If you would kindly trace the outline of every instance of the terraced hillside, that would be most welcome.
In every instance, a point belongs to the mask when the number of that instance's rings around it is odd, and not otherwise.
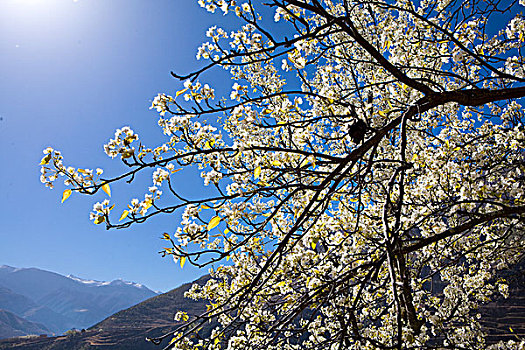
[[[520,263],[513,268],[504,272],[501,277],[507,280],[510,286],[509,295],[507,299],[500,297],[496,300],[486,305],[482,309],[482,324],[490,333],[489,342],[493,342],[498,340],[517,339],[525,339],[525,258]]]

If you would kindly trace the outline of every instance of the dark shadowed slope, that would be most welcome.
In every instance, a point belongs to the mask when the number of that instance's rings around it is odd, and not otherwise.
[[[509,298],[499,297],[495,300],[482,307],[481,312],[482,316],[481,323],[488,331],[490,335],[488,340],[493,341],[505,339],[525,339],[525,257],[521,262],[512,268],[505,271],[500,274],[500,278],[505,279],[509,285]]]

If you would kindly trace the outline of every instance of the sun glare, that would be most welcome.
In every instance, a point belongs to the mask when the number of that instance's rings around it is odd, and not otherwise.
[[[45,21],[51,19],[59,18],[67,13],[70,4],[76,3],[79,0],[0,0],[1,5],[0,10],[4,12],[3,14],[15,19],[21,23],[31,23]]]

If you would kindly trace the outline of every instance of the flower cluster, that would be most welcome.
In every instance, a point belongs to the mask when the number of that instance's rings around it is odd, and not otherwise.
[[[46,155],[41,159],[41,172],[40,181],[47,187],[51,189],[54,187],[54,183],[60,175],[67,178],[64,181],[64,185],[79,189],[79,191],[89,193],[96,184],[100,182],[100,176],[103,172],[103,170],[99,168],[95,169],[80,168],[76,168],[69,166],[66,167],[63,163],[63,158],[61,152],[50,147],[48,147],[42,152]]]
[[[111,139],[108,143],[104,145],[104,150],[107,155],[113,158],[120,154],[122,159],[131,158],[135,153],[135,148],[131,146],[132,142],[138,140],[138,135],[134,133],[130,127],[126,126],[116,130],[114,139]]]
[[[247,93],[247,88],[246,86],[242,86],[235,82],[232,88],[232,92],[230,94],[230,99],[240,101],[241,96],[246,93]]]
[[[115,205],[109,206],[110,201],[106,199],[102,202],[98,202],[93,205],[93,208],[91,213],[90,214],[90,220],[93,220],[95,224],[100,224],[106,221],[108,216]]]
[[[205,9],[210,12],[213,13],[219,8],[225,15],[228,13],[231,6],[234,6],[235,2],[235,0],[198,0],[198,4]]]
[[[187,101],[193,100],[198,103],[202,102],[204,100],[214,99],[215,97],[214,93],[214,89],[207,84],[202,85],[200,82],[192,82],[188,79],[184,84],[185,89],[177,93],[178,94],[183,92],[187,92],[184,95],[184,99]]]
[[[164,114],[169,111],[169,103],[173,101],[172,97],[163,93],[157,95],[152,102],[150,109],[156,109],[156,111],[162,116],[166,115]]]

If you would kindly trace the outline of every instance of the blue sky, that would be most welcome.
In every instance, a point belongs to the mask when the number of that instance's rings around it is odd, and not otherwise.
[[[171,77],[170,70],[186,73],[204,64],[195,59],[196,49],[205,38],[205,32],[211,25],[227,20],[220,14],[210,15],[193,0],[1,0],[0,5],[0,157],[0,263],[18,267],[35,267],[90,279],[107,280],[121,278],[142,283],[155,290],[166,291],[205,273],[187,265],[182,269],[169,258],[161,258],[157,252],[163,248],[162,232],[174,232],[181,214],[162,217],[126,230],[107,230],[88,221],[93,203],[106,198],[103,193],[88,197],[73,194],[64,204],[60,203],[63,186],[51,191],[40,184],[38,164],[43,155],[42,149],[49,146],[62,151],[66,165],[87,168],[102,167],[107,176],[116,175],[124,169],[118,162],[107,157],[101,148],[113,135],[116,128],[129,124],[147,145],[158,145],[162,140],[162,134],[156,123],[159,116],[148,107],[158,92],[174,93],[183,85]],[[122,200],[122,206],[133,197],[141,198],[151,180],[149,176],[137,180],[137,185],[112,186],[113,199]],[[201,180],[195,171],[185,170],[178,174],[182,187],[195,196],[202,192]],[[214,78],[224,82],[222,89],[216,86],[218,96],[228,91],[232,84],[224,72],[216,71]]]

